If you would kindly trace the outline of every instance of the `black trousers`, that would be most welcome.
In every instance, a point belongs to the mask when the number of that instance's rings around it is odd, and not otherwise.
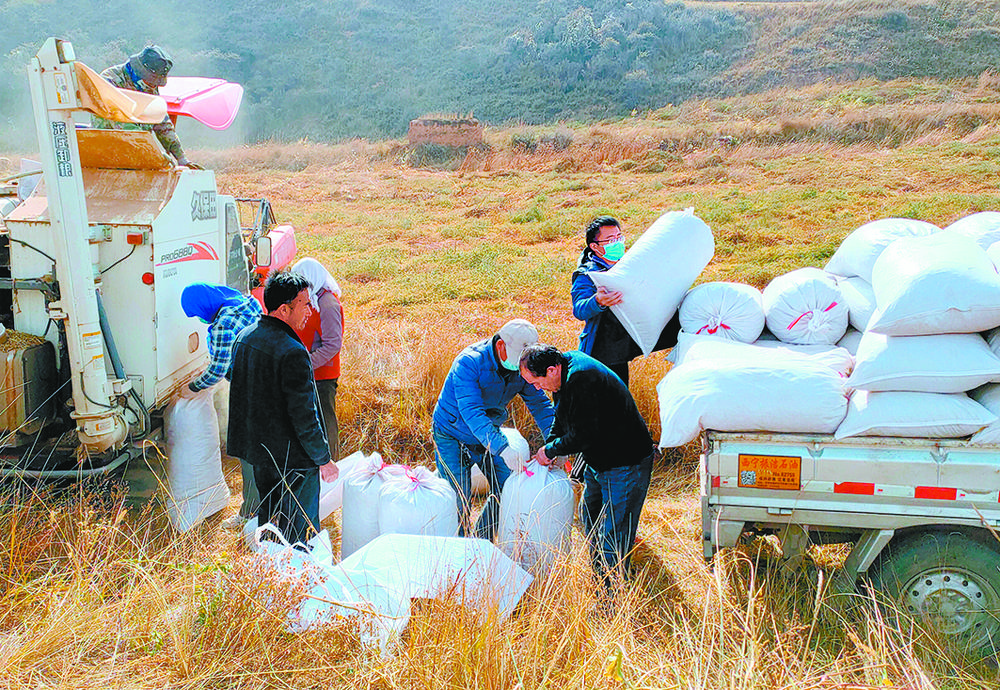
[[[275,465],[257,464],[254,468],[254,480],[260,497],[259,520],[260,525],[272,522],[292,545],[298,542],[304,544],[320,530],[319,507],[320,479],[318,466],[308,469],[296,469],[280,468]]]

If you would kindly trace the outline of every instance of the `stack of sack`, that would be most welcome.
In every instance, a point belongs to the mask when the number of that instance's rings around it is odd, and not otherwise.
[[[702,430],[735,431],[767,431],[791,433],[834,433],[846,414],[848,395],[846,379],[854,364],[850,353],[836,344],[847,328],[848,312],[834,276],[816,268],[803,268],[775,278],[763,292],[751,286],[734,283],[708,283],[690,289],[678,310],[681,329],[677,344],[668,357],[674,367],[657,385],[662,431],[659,447],[674,447],[693,441]]]
[[[975,398],[989,399],[993,387],[978,388],[1000,377],[1000,359],[980,333],[1000,326],[1000,275],[986,251],[1000,236],[1000,213],[971,215],[942,231],[929,224],[903,219],[888,219],[863,226],[847,237],[826,268],[842,277],[841,285],[851,307],[851,321],[861,334],[857,341],[856,366],[847,383],[854,389],[846,418],[834,437],[889,436],[956,438],[974,434],[972,443],[995,443],[999,434],[980,431],[997,421],[997,415],[966,394],[976,388]]]
[[[702,430],[831,433],[838,438],[857,436],[963,437],[974,433],[972,443],[1000,443],[1000,384],[1000,340],[1000,279],[993,257],[1000,261],[1000,213],[990,212],[962,218],[944,231],[932,224],[910,219],[888,218],[864,224],[847,237],[824,269],[804,268],[777,277],[761,292],[750,286],[733,283],[707,283],[688,290],[679,307],[681,335],[669,358],[674,367],[658,384],[662,428],[661,447],[679,446],[695,439]]]

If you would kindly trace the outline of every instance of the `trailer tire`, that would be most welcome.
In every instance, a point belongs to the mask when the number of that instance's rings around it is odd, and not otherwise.
[[[1000,546],[961,530],[935,530],[916,533],[889,544],[869,573],[870,581],[876,591],[887,597],[885,611],[892,615],[900,612],[912,617],[954,650],[978,656],[993,654],[1000,648]]]

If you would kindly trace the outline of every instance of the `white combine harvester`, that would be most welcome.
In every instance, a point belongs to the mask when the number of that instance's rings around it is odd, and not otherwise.
[[[50,37],[32,60],[28,71],[43,175],[35,190],[0,221],[0,319],[16,331],[0,341],[4,349],[0,371],[0,476],[75,477],[108,473],[141,453],[141,442],[159,432],[159,414],[182,384],[207,364],[206,325],[184,315],[179,301],[182,289],[193,282],[225,284],[245,292],[272,266],[285,266],[295,253],[294,232],[289,226],[274,227],[269,205],[261,200],[239,200],[218,193],[214,172],[177,168],[151,132],[89,129],[78,125],[90,112],[113,120],[151,123],[161,121],[168,111],[165,99],[116,89],[76,59],[70,43]],[[253,201],[251,227],[242,227],[239,201]]]

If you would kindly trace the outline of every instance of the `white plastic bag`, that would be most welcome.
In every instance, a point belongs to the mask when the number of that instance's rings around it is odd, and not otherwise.
[[[389,477],[404,475],[408,468],[403,465],[389,465],[384,463],[379,453],[374,453],[352,472],[343,484],[341,556],[345,558],[362,546],[379,536],[378,517],[379,492],[384,481]]]
[[[859,276],[869,282],[873,282],[873,268],[882,251],[895,240],[905,237],[921,237],[933,234],[941,230],[935,225],[919,220],[900,218],[887,218],[869,222],[859,227],[846,237],[825,267],[827,272],[846,277]]]
[[[888,336],[869,331],[863,335],[858,349],[855,368],[847,383],[853,388],[874,391],[906,391],[948,393],[965,392],[1000,376],[1000,359],[991,351],[982,337],[975,333],[914,336]]]
[[[687,291],[714,255],[714,239],[708,226],[693,214],[693,208],[682,212],[668,212],[659,217],[609,271],[588,273],[595,285],[622,293],[622,302],[610,307],[625,329],[646,355],[652,351],[661,333],[676,311]]]
[[[847,415],[835,434],[836,439],[858,436],[889,436],[931,438],[956,438],[972,434],[997,421],[998,417],[963,393],[887,392],[871,392],[859,390],[852,395]]]
[[[876,264],[873,283],[878,309],[868,326],[868,330],[891,335],[918,335],[981,332],[1000,325],[1000,276],[985,251],[969,238],[955,233],[942,231],[928,237],[898,240],[885,249]]]
[[[749,343],[757,340],[764,326],[764,316],[761,291],[753,286],[728,282],[710,282],[692,288],[687,292],[679,308],[679,319],[682,332],[703,335],[713,335],[726,339]]]
[[[564,471],[530,462],[523,470],[512,475],[506,483],[501,494],[500,521],[497,543],[504,552],[536,577],[543,577],[550,569],[557,555],[567,551],[574,514],[574,496],[571,482]]]
[[[514,450],[516,456],[513,462],[503,459],[503,460],[512,471],[518,471],[524,467],[530,459],[530,448],[528,442],[516,428],[502,427],[499,431],[505,436],[510,448]],[[474,463],[473,468],[479,468]]]
[[[228,505],[230,493],[222,472],[218,422],[213,403],[213,389],[206,389],[197,393],[191,398],[180,398],[169,405],[165,413],[164,426],[167,446],[169,495],[165,498],[168,517],[173,527],[182,532],[186,532]]]
[[[763,306],[768,330],[781,341],[796,344],[835,344],[844,334],[848,324],[848,308],[842,296],[835,277],[819,269],[806,267],[776,277],[763,289]]]
[[[435,536],[455,536],[458,532],[458,518],[456,494],[448,481],[433,474],[428,468],[418,466],[412,468],[404,475],[387,478],[380,487],[378,502],[378,534],[401,534]]]
[[[735,431],[766,431],[796,433],[833,433],[844,418],[847,405],[845,378],[824,364],[783,356],[776,349],[769,361],[750,361],[739,358],[707,359],[689,362],[673,368],[657,385],[662,431],[660,448],[679,446],[694,440],[702,430]]]
[[[857,330],[862,332],[866,329],[872,315],[876,309],[874,290],[870,283],[862,278],[856,276],[848,278],[842,278],[836,281],[849,311],[849,323]]]
[[[1000,241],[1000,212],[988,211],[971,214],[962,218],[947,226],[944,230],[961,234],[973,240],[983,249],[987,249],[993,244]]]

